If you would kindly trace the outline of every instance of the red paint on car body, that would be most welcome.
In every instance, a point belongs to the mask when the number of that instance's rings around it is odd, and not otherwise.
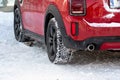
[[[70,15],[70,0],[23,0],[23,4],[20,6],[22,15],[23,22],[24,28],[36,33],[44,36],[44,32],[45,14],[48,7],[51,4],[55,5],[59,11],[63,20],[65,26],[65,30],[68,36],[70,36],[73,40],[77,41],[81,41],[85,40],[89,38],[96,37],[114,36],[120,36],[120,9],[111,9],[109,6],[109,0],[84,0],[87,2],[85,3],[86,9],[86,15],[82,16],[78,16]],[[73,22],[77,22],[79,25],[79,35],[75,36],[74,37],[71,33],[71,23]],[[112,44],[110,43],[106,43],[108,44],[103,44],[101,49],[104,50],[114,48],[120,48],[120,44],[116,43]]]

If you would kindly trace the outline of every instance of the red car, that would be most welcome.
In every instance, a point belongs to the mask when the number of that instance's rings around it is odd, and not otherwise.
[[[120,0],[17,0],[15,1],[14,10],[14,27],[15,37],[17,41],[22,42],[27,42],[33,39],[39,41],[41,41],[45,43],[47,47],[48,56],[51,62],[56,63],[67,62],[71,59],[72,51],[77,50],[91,51],[98,50],[119,50],[120,48]]]

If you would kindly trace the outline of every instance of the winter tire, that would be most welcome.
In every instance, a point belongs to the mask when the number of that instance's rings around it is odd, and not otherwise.
[[[16,40],[20,42],[24,42],[28,39],[27,38],[23,33],[23,29],[22,22],[19,9],[17,7],[14,12],[14,32]]]
[[[55,18],[52,18],[49,22],[46,35],[46,42],[47,46],[48,56],[50,61],[56,64],[59,63],[66,63],[70,61],[71,59],[71,54],[72,54],[71,50],[66,48],[63,43],[62,36],[59,28],[58,25],[57,20],[56,22]]]

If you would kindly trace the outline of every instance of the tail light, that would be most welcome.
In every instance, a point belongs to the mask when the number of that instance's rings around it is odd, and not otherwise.
[[[86,13],[86,1],[84,0],[70,0],[70,14],[73,15],[77,16],[78,15],[85,15]]]

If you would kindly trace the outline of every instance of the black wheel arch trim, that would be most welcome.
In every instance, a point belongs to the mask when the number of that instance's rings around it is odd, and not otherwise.
[[[70,36],[67,35],[65,26],[60,12],[59,10],[55,5],[51,4],[50,4],[46,11],[45,19],[43,20],[45,20],[44,23],[44,33],[46,33],[46,29],[47,30],[49,20],[47,19],[49,19],[48,16],[50,14],[52,14],[58,22],[58,25],[60,29],[63,39],[63,41],[64,45],[68,48],[72,48],[76,49],[77,47],[77,50],[80,46],[78,48],[78,41],[73,40]],[[46,35],[47,34],[45,34],[45,35]],[[46,41],[45,40],[45,42],[46,42]],[[47,21],[47,20],[48,20],[48,21]]]
[[[66,31],[62,17],[60,12],[56,6],[52,4],[50,4],[46,11],[45,19],[43,20],[45,20],[44,23],[44,27],[45,29],[44,30],[45,34],[48,26],[48,21],[50,20],[47,21],[49,13],[50,14],[52,14],[58,22],[58,25],[62,34],[63,37],[67,37],[67,35]]]

